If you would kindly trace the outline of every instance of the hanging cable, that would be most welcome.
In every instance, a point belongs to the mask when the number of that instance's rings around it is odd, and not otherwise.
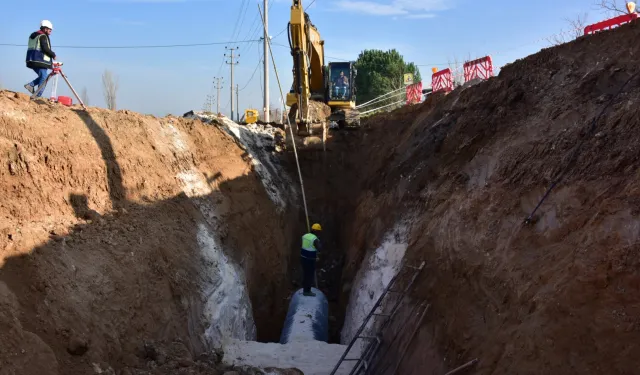
[[[360,113],[360,115],[364,115],[364,114],[379,110],[385,108],[402,103],[406,102],[406,100],[402,100],[386,105],[373,109],[365,111]]]
[[[305,192],[302,174],[294,138],[293,129],[290,122],[289,116],[285,116],[287,117],[287,124],[290,132],[296,163],[299,178],[300,182],[304,208],[307,227],[307,231],[311,232],[311,229],[308,212]],[[282,103],[286,103],[279,76],[276,66],[275,60],[271,46],[271,41],[267,38],[267,42],[269,45],[269,50],[280,93]],[[264,25],[264,16],[261,9],[260,5],[258,3],[258,9],[260,13],[261,19],[263,23],[263,27],[266,32],[266,25]]]
[[[360,109],[365,107],[369,107],[372,105],[380,105],[383,101],[396,99],[398,97],[406,95],[406,91],[399,91],[401,92],[397,92],[392,95],[384,97],[380,97],[373,100],[365,104],[360,105],[356,107],[356,109]]]
[[[391,91],[387,93],[377,97],[369,101],[358,105],[356,108],[359,108],[365,106],[369,104],[380,100],[390,95],[398,92],[405,89],[403,86],[402,88],[401,88],[394,90]]]
[[[242,91],[251,83],[251,82],[261,64],[262,64],[262,59],[261,59],[256,66],[256,67],[251,76],[247,82],[244,86],[244,87],[239,90]]]

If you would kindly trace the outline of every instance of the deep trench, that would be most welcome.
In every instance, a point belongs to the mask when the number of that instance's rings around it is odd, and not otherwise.
[[[332,149],[325,152],[321,150],[297,150],[304,184],[310,223],[319,223],[323,226],[319,237],[323,245],[323,251],[319,254],[320,258],[316,266],[317,287],[326,295],[329,303],[329,343],[340,343],[340,335],[348,302],[349,290],[343,286],[351,284],[352,275],[343,275],[344,264],[348,247],[346,234],[356,223],[349,221],[355,207],[355,198],[358,192],[353,166],[354,152],[350,146],[361,138],[357,132],[342,135],[339,142],[334,143]],[[296,223],[291,226],[292,243],[290,264],[291,286],[291,294],[302,287],[302,275],[299,254],[300,238],[306,231],[306,222],[302,202],[299,202],[299,210]],[[294,155],[291,151],[281,156],[283,167],[290,176],[292,181],[299,181]],[[271,338],[276,341],[280,338]]]
[[[340,343],[340,335],[348,302],[349,291],[343,287],[352,283],[343,276],[344,263],[348,246],[346,234],[355,223],[349,221],[355,206],[354,201],[358,194],[355,176],[353,172],[353,149],[349,146],[359,139],[359,134],[352,132],[341,138],[330,151],[314,150],[297,150],[303,178],[310,223],[321,223],[322,231],[319,236],[324,248],[316,265],[317,286],[327,297],[329,304],[329,343]],[[291,245],[289,263],[289,296],[302,287],[302,274],[299,256],[301,237],[307,230],[302,201],[293,203],[298,208],[297,212],[288,214],[289,221],[288,241]],[[261,316],[256,316],[257,332],[257,340],[261,342],[278,342],[288,307],[288,299],[266,319]],[[279,156],[281,165],[292,181],[298,185],[299,178],[293,152],[285,152]]]

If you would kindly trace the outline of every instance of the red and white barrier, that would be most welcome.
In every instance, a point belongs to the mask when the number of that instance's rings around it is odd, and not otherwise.
[[[406,86],[406,96],[407,100],[406,105],[412,104],[416,104],[421,102],[422,94],[422,82],[418,82],[418,83]]]
[[[486,56],[475,60],[464,62],[464,78],[465,82],[469,82],[471,80],[479,78],[484,80],[489,78],[494,75],[493,66],[491,56]]]
[[[432,75],[432,92],[434,93],[442,91],[449,92],[453,90],[453,77],[450,69],[448,68],[437,72]]]
[[[608,30],[626,23],[628,23],[638,19],[639,15],[636,13],[629,13],[631,14],[626,14],[609,19],[590,25],[586,26],[584,30],[584,35],[592,34],[599,31]]]

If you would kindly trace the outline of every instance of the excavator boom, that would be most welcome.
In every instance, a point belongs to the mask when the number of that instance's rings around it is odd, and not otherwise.
[[[318,30],[304,10],[302,0],[292,0],[291,15],[288,27],[288,39],[293,61],[293,82],[292,87],[286,98],[286,104],[290,107],[289,120],[297,135],[304,137],[322,132],[324,141],[329,121],[343,127],[346,123],[359,125],[359,117],[355,108],[355,71],[353,62],[345,62],[325,64],[324,43]]]

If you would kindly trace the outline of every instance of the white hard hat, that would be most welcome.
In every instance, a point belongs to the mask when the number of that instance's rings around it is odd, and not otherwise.
[[[48,20],[42,20],[40,26],[42,27],[46,27],[53,30],[53,26],[51,22]]]

